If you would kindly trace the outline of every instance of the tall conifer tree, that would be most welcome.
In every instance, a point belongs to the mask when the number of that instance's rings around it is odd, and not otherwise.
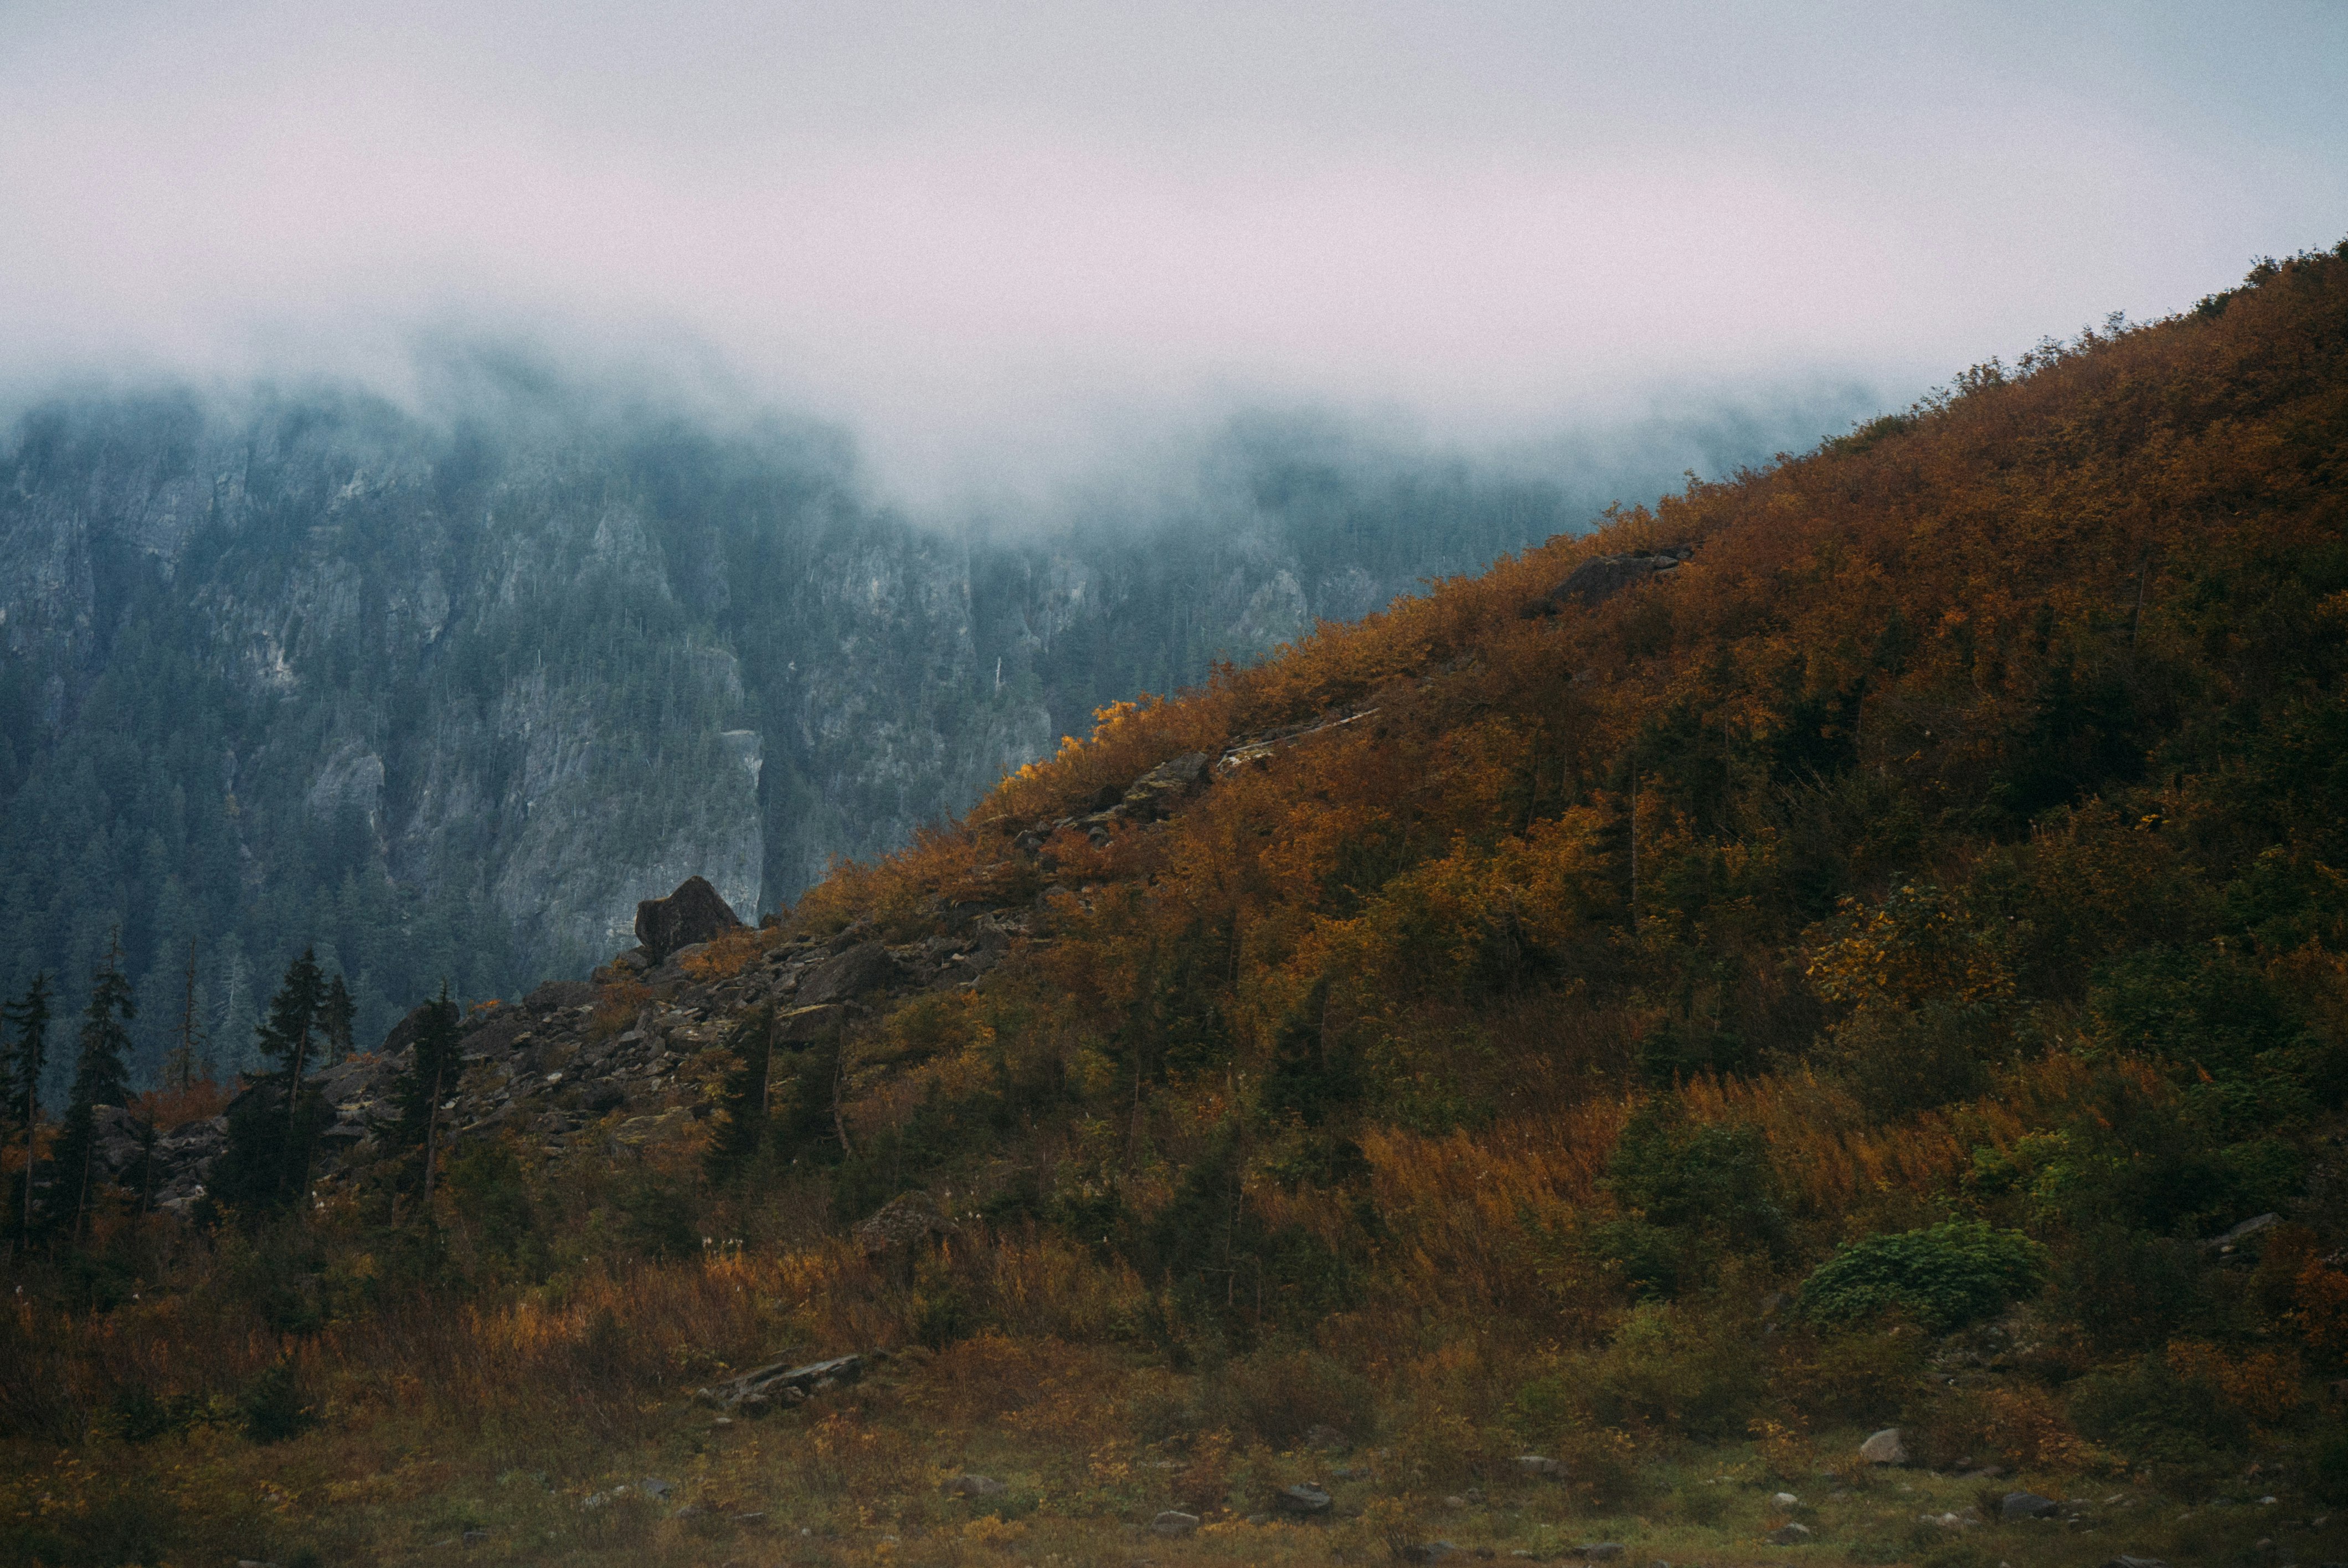
[[[0,1018],[8,1039],[5,1057],[0,1057],[0,1094],[5,1094],[7,1120],[22,1131],[25,1157],[20,1177],[21,1202],[11,1205],[11,1214],[20,1219],[20,1237],[31,1235],[34,1194],[33,1169],[37,1128],[39,1080],[45,1064],[50,997],[47,974],[37,973],[22,998],[7,1005]]]
[[[422,1190],[425,1203],[428,1205],[433,1187],[438,1148],[438,1127],[442,1099],[453,1084],[460,1068],[458,1039],[459,1010],[444,979],[438,998],[427,1005],[415,1039],[413,1062],[399,1084],[401,1116],[396,1129],[402,1142],[423,1146]]]
[[[56,1163],[63,1191],[72,1193],[73,1240],[79,1243],[96,1194],[96,1113],[100,1107],[123,1105],[129,1098],[127,1055],[133,1044],[127,1026],[135,1014],[132,988],[122,969],[118,927],[111,939],[104,964],[92,978],[91,996],[82,1017],[75,1073]]]

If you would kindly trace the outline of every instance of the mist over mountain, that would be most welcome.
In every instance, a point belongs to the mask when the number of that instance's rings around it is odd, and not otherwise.
[[[57,396],[15,419],[0,454],[0,987],[12,994],[45,968],[75,995],[118,927],[138,987],[144,1076],[180,1024],[192,952],[197,1011],[223,1068],[244,1061],[266,981],[307,943],[350,978],[366,1040],[446,977],[462,996],[513,995],[543,977],[579,974],[625,942],[635,903],[701,872],[747,917],[788,903],[837,856],[868,857],[963,809],[1004,773],[1048,753],[1107,702],[1197,682],[1218,659],[1248,662],[1326,620],[1349,620],[1671,485],[1684,468],[1719,475],[1845,425],[1866,406],[1853,392],[1660,418],[1501,461],[1426,449],[1329,415],[1249,414],[1103,471],[1053,503],[917,517],[877,499],[847,436],[814,424],[727,418],[488,355],[463,367],[460,394],[420,412],[347,384],[219,393],[169,386]]]

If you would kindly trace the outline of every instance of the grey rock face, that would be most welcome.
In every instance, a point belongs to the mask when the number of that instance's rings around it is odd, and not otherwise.
[[[1199,1516],[1179,1511],[1169,1510],[1160,1512],[1153,1518],[1150,1527],[1153,1533],[1165,1538],[1181,1538],[1194,1533],[1200,1523]]]
[[[857,945],[815,967],[801,982],[797,998],[803,1007],[847,1001],[888,985],[896,972],[896,963],[883,945],[876,941]]]
[[[2005,1494],[2000,1505],[2000,1515],[2006,1520],[2038,1519],[2053,1517],[2060,1512],[2062,1505],[2057,1501],[2027,1491],[2015,1491]]]

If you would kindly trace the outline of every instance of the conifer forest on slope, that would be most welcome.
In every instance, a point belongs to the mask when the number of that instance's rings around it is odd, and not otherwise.
[[[386,1110],[369,1132],[183,1217],[147,1213],[129,1184],[95,1192],[68,1232],[50,1204],[8,1266],[21,1291],[0,1347],[8,1562],[430,1561],[905,1563],[1437,1561],[1451,1553],[1674,1562],[2309,1563],[2348,1556],[2348,249],[2271,263],[2173,319],[2052,343],[1797,458],[1661,498],[1162,701],[1128,702],[899,854],[838,869],[775,921],[670,955],[627,954],[575,989],[410,1021],[374,1066]],[[724,1389],[754,1367],[859,1356],[755,1416]],[[461,1082],[441,1131],[415,1080],[455,1054]],[[1563,590],[1603,558],[1616,591]]]

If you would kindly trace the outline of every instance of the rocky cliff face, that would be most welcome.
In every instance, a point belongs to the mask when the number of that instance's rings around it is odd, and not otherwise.
[[[1086,726],[1098,703],[1199,681],[1217,657],[1248,661],[1327,617],[1346,617],[1579,521],[1590,506],[1553,487],[1420,468],[1330,445],[1246,435],[1180,504],[1009,536],[920,527],[866,500],[838,440],[780,427],[720,435],[663,414],[597,412],[566,393],[512,394],[491,413],[427,422],[356,394],[317,391],[229,405],[182,394],[57,402],[23,417],[0,451],[0,987],[15,990],[43,968],[78,986],[118,924],[139,983],[149,1066],[184,1008],[187,950],[197,951],[199,1010],[223,1066],[240,1062],[274,972],[306,942],[352,979],[364,1033],[376,1033],[445,976],[466,996],[514,995],[544,975],[579,974],[626,939],[636,902],[704,874],[747,918],[790,898],[837,856],[880,853]]]

